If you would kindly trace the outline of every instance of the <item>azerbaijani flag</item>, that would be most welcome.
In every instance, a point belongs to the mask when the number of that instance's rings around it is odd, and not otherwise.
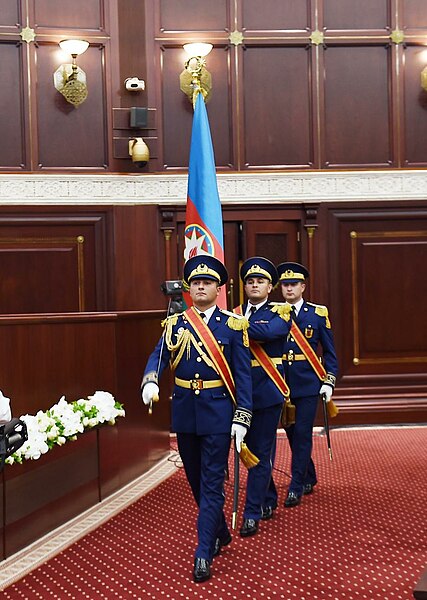
[[[215,162],[208,117],[204,99],[202,93],[198,93],[195,104],[191,138],[186,213],[185,242],[184,259],[187,260],[193,256],[202,254],[213,255],[224,263],[223,222],[221,205],[217,186]],[[222,308],[226,309],[226,294],[224,285],[218,300],[218,305]]]

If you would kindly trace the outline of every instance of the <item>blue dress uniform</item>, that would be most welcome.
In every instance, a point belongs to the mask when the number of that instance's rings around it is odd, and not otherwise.
[[[315,353],[321,345],[323,357],[323,364],[327,374],[325,380],[321,380],[301,350],[291,333],[287,336],[284,355],[285,376],[291,392],[291,401],[296,406],[295,423],[285,429],[292,452],[292,465],[291,469],[292,477],[288,492],[295,494],[296,498],[300,498],[304,491],[304,486],[314,486],[317,482],[315,467],[311,458],[312,446],[312,431],[317,409],[320,389],[323,384],[327,384],[334,388],[338,369],[338,364],[334,344],[332,331],[326,307],[309,302],[304,300],[294,321]],[[278,266],[279,278],[281,282],[287,282],[304,281],[308,274],[307,269],[297,263],[283,263]]]
[[[249,449],[258,457],[259,462],[256,466],[249,469],[248,474],[245,505],[243,515],[244,519],[251,519],[258,522],[262,515],[262,509],[272,473],[272,450],[276,437],[277,428],[285,397],[252,354],[251,366],[253,411],[251,425],[245,439]],[[261,277],[267,280],[274,286],[278,280],[278,275],[275,266],[268,260],[262,257],[251,257],[244,262],[240,271],[240,276],[243,282],[252,277]],[[282,360],[283,350],[283,338],[270,340],[263,340],[262,348],[275,365],[282,376],[284,372]],[[266,327],[271,320],[278,318],[270,309],[268,302],[264,302],[249,318],[249,334],[251,338],[251,329],[256,324]],[[244,525],[240,534],[244,536],[256,533],[255,527],[248,528]],[[241,307],[242,314],[247,314],[248,302]]]
[[[175,380],[172,399],[172,428],[177,434],[178,447],[192,492],[199,509],[197,525],[198,541],[195,557],[212,561],[216,539],[225,540],[230,537],[223,513],[224,497],[223,484],[228,461],[231,427],[233,422],[249,427],[252,407],[251,392],[250,355],[241,322],[236,324],[239,317],[215,307],[207,325],[221,349],[233,376],[236,388],[236,407],[209,355],[205,346],[190,323],[185,313],[168,317],[165,323],[165,332],[148,360],[143,379],[143,385],[151,380],[157,382],[170,360],[174,370]],[[190,283],[189,273],[195,278],[200,264],[204,268],[208,265],[209,269],[199,274],[198,279],[209,279],[218,262],[225,271],[225,276],[221,271],[219,283],[226,283],[225,267],[211,256],[195,256],[184,265],[184,281]]]

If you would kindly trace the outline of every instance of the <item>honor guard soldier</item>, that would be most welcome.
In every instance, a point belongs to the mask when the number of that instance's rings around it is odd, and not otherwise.
[[[292,477],[284,507],[293,507],[299,504],[303,495],[312,493],[317,481],[315,467],[311,457],[312,447],[312,433],[319,397],[324,394],[329,403],[334,390],[338,367],[331,326],[328,314],[328,309],[324,306],[305,301],[303,297],[309,272],[303,265],[293,262],[284,262],[277,267],[283,297],[291,309],[290,314],[291,330],[286,339],[284,358],[285,376],[291,392],[291,400],[295,407],[295,423],[285,428],[292,454],[291,473]],[[323,365],[316,353],[319,346],[322,348]]]
[[[267,520],[273,516],[273,510],[277,508],[277,503],[264,508],[266,492],[269,486],[272,472],[272,449],[276,439],[277,428],[285,397],[290,394],[283,377],[284,370],[282,360],[284,338],[277,338],[271,341],[265,340],[262,344],[250,339],[253,413],[251,425],[245,441],[260,462],[248,471],[246,498],[240,534],[243,538],[257,534],[260,519]],[[240,275],[248,301],[233,310],[249,318],[249,338],[253,325],[269,324],[271,320],[277,319],[277,315],[271,311],[267,297],[279,280],[276,268],[272,262],[262,257],[251,257],[241,265]]]
[[[193,305],[183,313],[170,316],[164,322],[165,332],[148,360],[142,383],[142,399],[147,406],[159,397],[158,380],[169,361],[175,376],[172,400],[172,429],[176,432],[178,447],[188,481],[199,509],[197,522],[198,544],[195,553],[193,576],[194,582],[202,582],[211,578],[211,564],[213,557],[219,553],[221,547],[231,542],[231,536],[223,514],[224,498],[223,488],[231,437],[235,437],[235,444],[238,451],[250,425],[252,412],[252,388],[247,331],[248,323],[246,319],[218,308],[216,304],[221,286],[226,283],[228,276],[225,266],[216,258],[208,255],[197,255],[184,264],[184,285],[188,286]]]

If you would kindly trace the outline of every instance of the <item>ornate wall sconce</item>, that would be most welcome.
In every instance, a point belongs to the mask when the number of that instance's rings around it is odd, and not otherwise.
[[[76,63],[76,57],[86,51],[89,46],[89,42],[83,40],[73,39],[70,39],[59,42],[61,49],[72,56],[72,64],[63,64],[54,72],[54,83],[55,87],[64,97],[67,101],[77,107],[87,98],[88,92],[86,82],[86,74]]]
[[[196,90],[201,90],[206,103],[208,101],[212,90],[212,76],[206,68],[206,62],[204,57],[207,56],[213,47],[211,43],[189,43],[182,46],[189,56],[188,60],[184,64],[184,69],[180,75],[180,88],[188,97],[190,101],[194,103],[195,98],[194,94]]]

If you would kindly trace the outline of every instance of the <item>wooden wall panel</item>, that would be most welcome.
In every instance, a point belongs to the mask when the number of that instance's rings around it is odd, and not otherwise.
[[[163,136],[165,168],[188,166],[193,109],[188,97],[180,90],[179,76],[184,68],[184,64],[188,57],[182,48],[164,48],[162,55],[163,91]],[[231,121],[229,101],[229,91],[227,84],[228,60],[228,55],[223,48],[213,49],[207,58],[207,67],[212,76],[213,86],[212,96],[207,105],[208,116],[211,124],[211,130],[217,168],[226,167],[232,163],[232,159],[230,155],[231,139]]]
[[[103,25],[104,0],[75,0],[71,3],[65,2],[58,2],[58,0],[34,0],[34,16],[36,26],[40,28],[74,29],[95,30],[100,30]]]
[[[298,222],[294,221],[279,220],[247,221],[244,226],[246,246],[245,257],[256,256],[264,256],[270,260],[276,265],[285,261],[295,261],[300,260],[298,242]]]
[[[108,162],[108,153],[106,133],[106,105],[104,71],[103,46],[92,46],[82,55],[78,57],[78,64],[87,74],[88,96],[85,102],[77,108],[67,102],[53,86],[53,74],[62,62],[70,63],[70,57],[63,53],[57,45],[40,43],[37,52],[38,78],[38,121],[39,125],[38,138],[39,167],[45,169],[67,167],[105,168]]]
[[[358,398],[359,402],[368,406],[375,404],[375,399],[400,399],[402,406],[407,403],[416,408],[417,402],[425,402],[427,387],[427,360],[424,331],[419,318],[421,308],[427,300],[427,283],[420,277],[427,259],[427,215],[425,210],[412,211],[404,208],[379,208],[375,209],[333,210],[333,226],[329,238],[330,273],[336,273],[331,281],[331,305],[340,360],[340,376],[338,397]]]
[[[371,166],[386,167],[392,164],[392,155],[389,107],[388,60],[387,48],[381,46],[359,47],[328,47],[324,55],[325,67],[325,164],[329,167],[342,167]]]
[[[180,31],[187,32],[190,30],[210,31],[223,30],[228,27],[228,8],[230,0],[217,0],[213,2],[210,0],[160,0],[160,29],[163,31]]]
[[[2,41],[0,45],[0,127],[2,139],[0,146],[0,169],[10,170],[15,169],[19,170],[25,167],[25,139],[23,86],[24,82],[22,55],[23,46],[15,41],[10,42]]]
[[[90,213],[83,211],[80,215],[63,208],[51,214],[42,209],[29,214],[12,210],[0,214],[0,251],[2,258],[0,262],[0,314],[44,312],[56,312],[104,310],[108,307],[108,291],[109,281],[108,270],[109,258],[107,254],[107,216],[100,213]]]
[[[275,0],[264,0],[262,4],[262,10],[260,10],[260,5],[259,0],[245,0],[242,4],[242,19],[243,27],[247,30],[304,30],[309,26],[310,4],[308,0],[282,0],[280,3]]]
[[[427,28],[427,16],[426,5],[424,0],[402,0],[403,14],[403,26],[406,28],[411,28],[416,29]]]
[[[427,64],[427,50],[423,47],[407,45],[404,51],[404,89],[405,121],[405,166],[427,167],[427,145],[426,141],[427,137],[427,91],[423,90],[420,85],[420,73]]]
[[[246,246],[245,257],[256,256],[262,256],[267,258],[277,265],[285,261],[302,261],[299,254],[298,233],[298,227],[299,223],[294,221],[276,220],[272,221],[252,221],[244,223]],[[270,294],[270,300],[279,302],[283,301],[280,286]]]
[[[254,167],[260,166],[307,167],[313,165],[313,152],[311,134],[312,115],[310,110],[311,98],[309,83],[309,53],[306,47],[251,47],[244,52],[244,90],[245,166]]]
[[[107,316],[102,313],[88,317],[86,313],[82,315],[30,316],[18,318],[0,317],[0,355],[1,359],[0,366],[2,389],[6,396],[12,398],[13,414],[36,414],[39,409],[47,410],[65,394],[67,401],[72,401],[101,389],[107,390],[114,394],[116,390],[115,359],[115,315]]]
[[[81,311],[85,309],[85,301],[84,286],[85,281],[84,266],[84,240],[80,242],[78,238],[53,238],[49,240],[42,238],[0,238],[1,285],[2,291],[0,298],[0,314],[43,312],[62,312]]]
[[[351,232],[352,264],[353,282],[352,286],[353,296],[354,359],[360,364],[398,362],[417,362],[425,351],[425,332],[420,325],[418,311],[408,309],[406,300],[411,297],[415,288],[418,305],[423,306],[427,301],[427,281],[419,276],[425,267],[427,256],[427,228],[423,232],[422,228],[417,231],[387,231]],[[390,335],[390,325],[393,321],[393,335]]]
[[[160,285],[165,279],[165,267],[164,238],[161,230],[158,206],[114,207],[114,254],[115,276],[115,296],[114,305],[117,310],[139,310],[166,307],[167,303],[160,289]]]
[[[323,4],[324,24],[327,29],[339,30],[348,29],[354,30],[359,29],[385,29],[389,23],[389,14],[388,10],[389,2],[386,0],[358,0],[358,3],[351,0],[323,0]]]
[[[6,509],[5,538],[5,556],[8,557],[84,511],[99,501],[97,434],[95,430],[86,433],[75,442],[60,447],[56,447],[37,461],[6,467],[5,476],[5,505]]]
[[[19,0],[0,0],[0,30],[4,27],[8,26],[13,27],[20,22],[20,4]],[[0,63],[1,66],[1,60]]]

